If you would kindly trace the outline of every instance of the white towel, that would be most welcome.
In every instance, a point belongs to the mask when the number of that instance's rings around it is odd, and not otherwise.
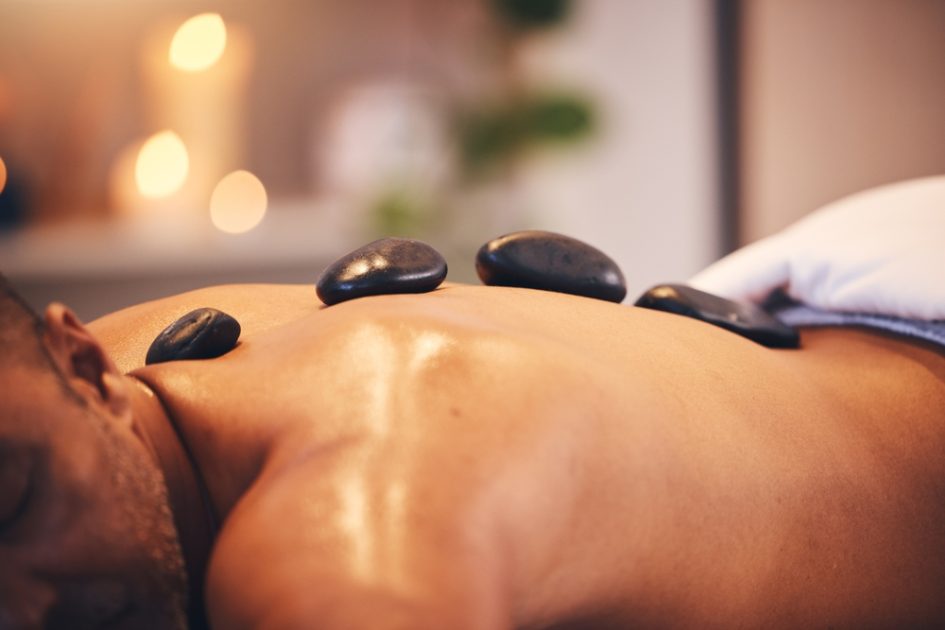
[[[945,175],[896,183],[861,192],[824,206],[782,232],[749,245],[712,264],[688,282],[694,287],[729,298],[761,302],[777,289],[781,289],[794,300],[824,311],[874,314],[925,320],[945,320]]]

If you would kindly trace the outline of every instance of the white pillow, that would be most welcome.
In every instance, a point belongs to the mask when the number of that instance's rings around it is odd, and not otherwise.
[[[689,281],[693,287],[729,298],[761,302],[774,290],[780,288],[797,301],[828,311],[870,313],[926,320],[945,319],[945,175],[896,183],[861,192],[824,206],[778,234],[753,243],[712,264]]]

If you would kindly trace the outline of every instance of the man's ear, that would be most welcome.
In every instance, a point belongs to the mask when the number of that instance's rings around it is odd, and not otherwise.
[[[122,376],[100,343],[85,327],[74,313],[62,304],[52,303],[46,308],[44,342],[51,357],[76,393],[90,404],[102,408],[118,419],[130,419],[131,410],[128,389]]]

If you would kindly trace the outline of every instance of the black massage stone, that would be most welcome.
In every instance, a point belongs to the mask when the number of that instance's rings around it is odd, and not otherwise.
[[[796,330],[788,326],[759,307],[752,304],[733,301],[683,285],[675,284],[653,286],[636,301],[636,306],[687,316],[728,330],[768,347],[777,348],[795,348],[799,346],[799,336]]]
[[[435,290],[447,276],[447,264],[442,255],[429,245],[415,240],[399,238],[384,238],[368,244],[340,258],[323,271],[316,284],[317,295],[327,305],[332,305],[348,300],[367,296],[404,293],[422,293]]]
[[[512,233],[492,240],[481,247],[476,258],[476,271],[485,285],[517,287],[559,292],[600,299],[618,303],[622,301],[626,294],[625,280],[617,264],[602,252],[591,246],[578,240],[556,233],[532,230]]]
[[[154,340],[148,350],[145,361],[146,365],[179,360],[208,359],[218,357],[228,352],[235,347],[241,331],[240,325],[235,318],[221,311],[211,308],[199,308],[188,313],[178,319],[162,331]]]

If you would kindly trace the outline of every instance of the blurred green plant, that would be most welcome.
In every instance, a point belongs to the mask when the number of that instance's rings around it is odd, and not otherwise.
[[[492,0],[497,12],[513,26],[524,29],[549,27],[562,22],[566,19],[570,12],[571,0]]]
[[[595,114],[589,101],[581,96],[570,94],[547,94],[524,98],[504,106],[496,106],[468,112],[460,116],[458,132],[461,162],[465,173],[474,177],[486,175],[507,164],[529,148],[540,145],[573,143],[589,135],[595,127]]]
[[[515,164],[531,150],[548,146],[566,147],[576,143],[594,132],[597,126],[597,115],[591,99],[581,94],[570,92],[533,91],[525,86],[516,69],[515,50],[536,31],[560,25],[570,17],[574,0],[489,0],[495,13],[495,30],[502,90],[495,100],[466,103],[451,112],[460,184],[480,185],[490,178],[501,180],[516,172]],[[413,236],[444,222],[443,211],[449,211],[449,202],[438,208],[437,202],[405,186],[389,188],[378,197],[370,209],[374,227],[380,235]]]
[[[385,236],[414,237],[427,226],[430,210],[426,205],[420,202],[420,196],[412,193],[403,187],[396,187],[385,190],[374,202],[371,211],[373,226],[377,233]]]

